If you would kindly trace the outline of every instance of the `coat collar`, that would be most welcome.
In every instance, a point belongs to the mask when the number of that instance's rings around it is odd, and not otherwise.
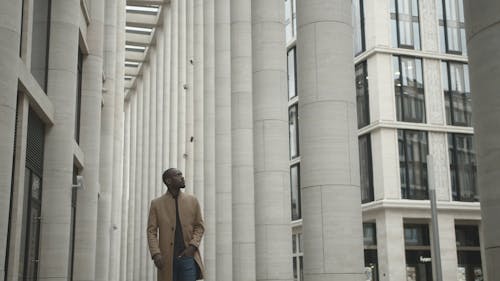
[[[165,192],[164,196],[170,199],[175,199],[169,190],[167,188],[167,192]],[[179,199],[183,197],[184,196],[183,193],[185,192],[179,191],[178,197]]]

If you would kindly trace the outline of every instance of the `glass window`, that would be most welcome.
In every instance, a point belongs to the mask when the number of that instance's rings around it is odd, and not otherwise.
[[[428,225],[424,224],[404,224],[405,250],[406,270],[407,280],[432,281],[432,263]]]
[[[418,0],[391,0],[391,16],[392,38],[392,46],[394,47],[414,49],[420,50],[420,40],[419,15]]]
[[[365,22],[364,15],[364,0],[354,0],[352,5],[353,9],[353,13],[354,41],[354,54],[357,55],[365,51],[365,31],[364,20]]]
[[[367,66],[367,62],[365,61],[360,63],[355,66],[356,84],[357,113],[358,121],[358,128],[366,126],[370,124],[369,102],[368,79]]]
[[[376,223],[363,223],[364,250],[364,261],[365,267],[364,271],[366,280],[373,281],[379,281],[378,270],[377,244],[376,233]]]
[[[291,198],[291,217],[292,221],[295,220],[301,219],[301,201],[300,178],[300,166],[301,165],[298,164],[291,166],[290,171]]]
[[[398,130],[398,141],[400,165],[401,197],[405,199],[423,200],[428,198],[427,167],[426,159],[428,152],[428,148],[427,133],[422,131],[406,130]]]
[[[286,42],[287,42],[291,41],[296,35],[296,0],[285,0],[285,22]]]
[[[77,75],[76,97],[75,119],[75,136],[74,136],[77,143],[79,143],[80,135],[80,124],[81,110],[82,88],[82,84],[83,62],[83,55],[80,49],[78,49]]]
[[[372,168],[371,143],[370,134],[366,134],[359,137],[359,146],[360,168],[360,173],[361,195],[361,202],[366,203],[374,200],[374,196]]]
[[[292,259],[293,265],[293,275],[294,281],[299,281],[304,280],[303,273],[303,260],[302,239],[302,233],[298,232],[299,233],[295,233],[292,235],[293,247]]]
[[[465,27],[464,15],[463,0],[437,0],[437,5],[439,21],[440,35],[440,45],[442,53],[449,53],[465,55],[467,54],[466,42]]]
[[[448,134],[448,144],[449,152],[450,170],[453,200],[458,201],[479,201],[479,195],[477,191],[477,169],[473,139],[473,135],[463,134]]]
[[[407,122],[425,123],[425,103],[424,86],[422,64],[422,60],[417,58],[394,56],[393,59],[394,77],[394,81],[396,100],[396,106],[397,120]]]
[[[290,158],[292,159],[298,156],[299,156],[299,135],[298,128],[299,130],[298,121],[298,108],[297,103],[289,108],[289,131],[290,153]]]
[[[472,126],[472,107],[470,86],[469,77],[469,69],[467,64],[451,62],[442,62],[443,86],[446,110],[447,125],[464,126]]]
[[[478,227],[475,225],[455,225],[455,229],[457,250],[457,259],[458,263],[457,268],[458,280],[469,281],[483,280],[479,235]]]
[[[289,99],[293,98],[293,97],[297,96],[296,83],[296,59],[295,48],[292,48],[288,51],[287,56],[287,69],[288,91],[288,95]]]
[[[40,227],[41,213],[42,191],[43,158],[45,130],[43,122],[37,116],[30,108],[28,119],[28,124],[26,148],[25,187],[25,196],[23,205],[26,207],[24,212],[22,238],[24,242],[22,246],[24,250],[20,258],[21,263],[20,272],[22,280],[37,280],[39,259],[39,249]]]
[[[48,53],[49,41],[51,0],[38,0],[33,2],[33,19],[32,34],[31,73],[39,84],[42,89],[46,92],[47,88],[48,60]]]

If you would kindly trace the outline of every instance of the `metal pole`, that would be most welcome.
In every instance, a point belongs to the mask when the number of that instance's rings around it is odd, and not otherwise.
[[[433,251],[434,255],[433,260],[435,260],[436,276],[436,281],[442,281],[442,275],[441,258],[439,237],[438,222],[437,207],[435,186],[434,177],[434,173],[433,169],[434,165],[433,157],[431,155],[427,155],[428,182],[429,184],[429,192],[431,207],[432,234],[433,242]]]

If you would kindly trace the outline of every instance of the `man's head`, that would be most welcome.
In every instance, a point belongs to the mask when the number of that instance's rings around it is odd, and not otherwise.
[[[179,191],[180,188],[184,188],[185,187],[185,183],[184,178],[181,171],[175,168],[170,168],[165,171],[164,172],[162,176],[163,181],[167,186],[170,191]]]

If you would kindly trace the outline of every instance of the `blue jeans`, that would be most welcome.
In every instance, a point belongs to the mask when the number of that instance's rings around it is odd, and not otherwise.
[[[179,258],[174,256],[173,265],[173,281],[196,281],[198,273],[198,267],[193,257],[183,256]]]

